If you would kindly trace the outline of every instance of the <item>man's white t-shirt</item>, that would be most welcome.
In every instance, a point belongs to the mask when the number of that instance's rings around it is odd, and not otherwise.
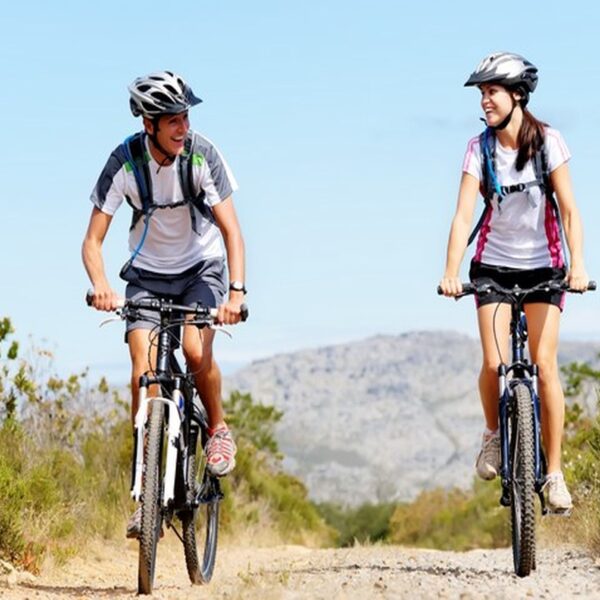
[[[560,236],[559,224],[551,204],[537,185],[525,191],[512,193],[503,197],[500,204],[496,198],[492,200],[492,209],[488,213],[479,233],[474,260],[486,264],[521,269],[529,269],[564,266],[564,256]],[[507,186],[535,181],[536,177],[532,160],[527,162],[522,171],[516,171],[516,161],[518,150],[503,147],[496,138],[495,162],[496,174],[500,186]],[[545,146],[549,171],[553,171],[570,159],[571,155],[560,133],[553,128],[545,128]],[[463,164],[463,171],[482,181],[482,165],[483,155],[478,135],[469,141]]]
[[[192,228],[192,215],[189,204],[181,206],[172,206],[184,199],[180,183],[178,157],[172,165],[160,166],[154,159],[149,151],[147,137],[145,136],[146,152],[152,187],[154,203],[161,205],[150,216],[147,234],[132,265],[157,273],[170,274],[180,273],[207,259],[223,257],[224,253],[221,234],[214,221],[194,208],[196,231]],[[194,132],[194,152],[191,158],[193,172],[194,190],[204,190],[204,202],[208,210],[230,196],[237,188],[237,183],[226,162],[214,145],[206,138]],[[100,211],[112,216],[125,200],[140,211],[142,206],[134,173],[120,146],[111,155],[91,195],[91,200]],[[142,216],[129,233],[129,250],[133,253],[140,243],[145,227],[145,220]]]

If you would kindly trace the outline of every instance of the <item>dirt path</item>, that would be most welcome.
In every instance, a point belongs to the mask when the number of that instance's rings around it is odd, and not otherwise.
[[[538,571],[529,578],[519,579],[512,574],[510,550],[478,551],[458,553],[408,549],[390,546],[374,546],[332,550],[316,550],[295,546],[283,546],[271,548],[241,548],[227,547],[220,549],[215,576],[209,586],[192,588],[187,581],[181,548],[173,542],[162,542],[159,549],[155,598],[171,600],[185,598],[270,600],[275,599],[334,599],[357,598],[362,600],[404,598],[418,599],[441,598],[468,600],[483,598],[503,599],[528,598],[545,599],[600,598],[600,562],[575,549],[539,550]],[[0,588],[0,597],[13,600],[127,599],[136,598],[137,549],[135,543],[115,543],[92,547],[86,556],[74,560],[65,567],[47,572],[31,581]]]

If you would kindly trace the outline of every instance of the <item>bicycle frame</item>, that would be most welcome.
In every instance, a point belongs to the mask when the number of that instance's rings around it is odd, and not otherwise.
[[[502,490],[501,505],[510,507],[510,494],[512,475],[510,461],[509,421],[512,410],[513,400],[513,389],[520,384],[526,385],[530,389],[533,406],[534,434],[535,490],[541,501],[543,514],[546,512],[545,503],[542,491],[545,474],[545,460],[541,443],[541,425],[540,402],[538,387],[538,366],[528,361],[525,355],[525,343],[527,339],[527,331],[526,318],[520,302],[515,300],[511,305],[511,319],[510,332],[512,351],[512,361],[510,365],[503,363],[498,366],[499,388],[499,414],[501,449],[501,473]],[[512,379],[508,378],[512,373]]]

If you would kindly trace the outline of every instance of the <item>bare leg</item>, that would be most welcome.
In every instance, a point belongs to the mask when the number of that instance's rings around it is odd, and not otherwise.
[[[134,423],[139,403],[139,380],[141,376],[152,368],[156,363],[156,349],[150,345],[150,330],[140,328],[129,332],[127,337],[132,365],[131,384],[132,401],[131,406],[131,416],[132,424]],[[158,386],[152,386],[149,390],[149,395],[154,395],[158,394]],[[151,365],[149,362],[149,349],[150,351]]]
[[[214,359],[212,348],[215,332],[206,328],[200,330],[194,326],[185,326],[183,337],[183,348],[188,368],[192,371],[197,389],[208,416],[208,425],[212,430],[224,424],[224,416],[221,398],[221,373]]]
[[[546,450],[549,473],[561,470],[561,447],[564,424],[564,397],[559,375],[557,358],[559,333],[560,311],[558,307],[544,303],[525,304],[531,359],[539,366],[539,387],[541,406],[541,422],[544,445]]]
[[[501,362],[508,362],[508,347],[511,309],[509,304],[487,304],[478,309],[478,321],[483,354],[483,362],[479,379],[479,390],[487,428],[494,431],[498,428],[499,410],[498,367]],[[501,356],[497,352],[500,348]]]

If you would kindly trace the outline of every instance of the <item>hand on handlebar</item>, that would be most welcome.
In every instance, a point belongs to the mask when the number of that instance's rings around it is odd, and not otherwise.
[[[247,309],[243,303],[243,295],[240,300],[230,298],[223,304],[218,307],[218,312],[216,322],[221,325],[233,325],[246,320],[247,314]]]
[[[444,276],[440,283],[439,288],[444,296],[450,297],[454,297],[462,293],[463,287],[461,281],[459,277],[448,277]]]
[[[92,290],[89,290],[86,296],[86,301],[89,306],[92,306],[96,309],[102,311],[115,311],[123,305],[123,301],[118,294],[111,289],[108,285],[103,286],[99,285]]]
[[[589,278],[585,270],[586,269],[582,269],[572,268],[567,275],[566,280],[570,288],[575,291],[583,292],[588,290]]]

